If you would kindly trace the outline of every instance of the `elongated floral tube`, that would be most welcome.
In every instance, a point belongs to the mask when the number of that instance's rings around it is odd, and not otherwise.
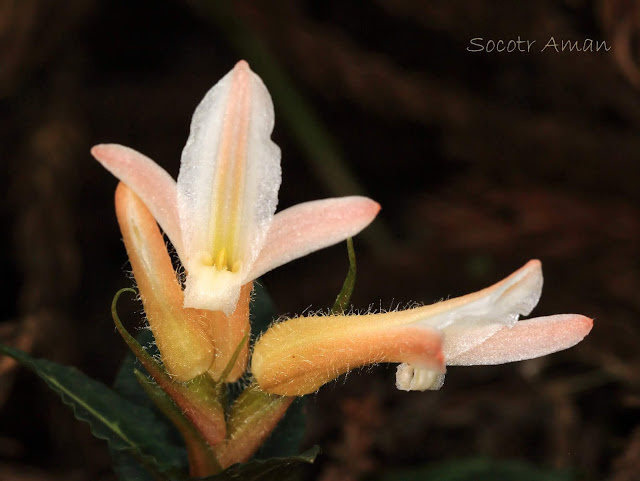
[[[148,207],[174,246],[187,273],[184,306],[232,314],[240,298],[241,288],[259,276],[285,263],[353,236],[366,227],[376,216],[380,207],[374,200],[356,196],[307,202],[274,214],[281,177],[279,148],[269,139],[274,123],[273,106],[268,92],[260,79],[243,60],[206,94],[193,116],[190,135],[183,152],[177,185],[169,174],[147,157],[127,147],[115,144],[96,145],[91,152],[103,166],[132,189]]]
[[[298,396],[314,392],[322,385],[355,368],[375,363],[388,362],[407,362],[431,370],[444,372],[444,359],[441,351],[442,337],[438,331],[427,327],[402,325],[395,313],[352,316],[324,316],[295,318],[274,325],[257,341],[253,352],[251,370],[261,389],[268,393],[289,396]]]
[[[532,260],[507,278],[481,291],[427,306],[380,314],[307,317],[288,320],[273,326],[256,343],[251,370],[264,392],[286,395],[306,394],[350,369],[372,362],[393,362],[410,352],[415,355],[420,351],[406,348],[442,336],[441,351],[437,351],[437,359],[447,364],[493,364],[533,358],[571,347],[584,338],[592,328],[592,320],[576,314],[561,315],[518,321],[519,316],[529,314],[539,300],[543,281],[540,261]],[[397,369],[396,384],[400,390],[440,389],[444,381],[444,370],[440,365],[429,366],[422,357],[417,363],[405,358]]]
[[[148,321],[167,371],[180,381],[187,381],[207,371],[214,361],[214,349],[206,330],[206,312],[183,308],[183,294],[175,273],[162,236],[154,218],[139,198],[125,185],[120,183],[116,191],[115,200],[117,217]]]

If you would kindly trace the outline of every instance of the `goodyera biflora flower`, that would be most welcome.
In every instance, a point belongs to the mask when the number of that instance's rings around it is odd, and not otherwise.
[[[271,98],[260,78],[252,72],[246,62],[241,61],[208,92],[194,113],[190,135],[183,151],[177,184],[168,173],[147,157],[129,148],[114,144],[104,144],[93,147],[92,155],[142,199],[171,241],[187,273],[184,295],[184,307],[223,311],[230,315],[236,307],[242,286],[272,269],[292,260],[341,241],[358,233],[373,220],[380,208],[376,202],[360,196],[320,200],[297,205],[274,215],[281,178],[280,151],[270,138],[274,123],[274,113]]]
[[[396,376],[396,386],[402,390],[439,389],[443,384],[446,365],[478,365],[499,364],[539,357],[574,346],[590,332],[594,321],[584,316],[575,314],[556,315],[518,321],[520,315],[528,315],[540,299],[543,280],[540,261],[532,260],[507,278],[490,287],[477,292],[431,305],[393,312],[362,315],[332,315],[294,318],[274,325],[257,341],[253,353],[251,369],[256,380],[265,392],[290,396],[308,394],[347,371],[367,364],[383,362],[399,363]]]

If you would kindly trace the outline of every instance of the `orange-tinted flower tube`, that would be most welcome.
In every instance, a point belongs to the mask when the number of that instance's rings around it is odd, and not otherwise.
[[[128,187],[121,183],[116,190],[115,200],[117,217],[148,321],[167,371],[178,381],[187,381],[207,371],[213,363],[215,352],[206,327],[212,315],[210,311],[183,308],[183,293],[175,273],[161,233],[154,218],[144,204]]]
[[[209,374],[215,381],[236,382],[245,372],[249,357],[250,305],[253,281],[242,286],[239,299],[234,311],[228,316],[220,311],[213,311],[209,325],[210,334],[215,346],[216,354],[213,364],[209,370]],[[237,349],[239,349],[237,358],[225,377],[225,379],[220,379],[228,368],[228,364],[232,361]]]
[[[438,331],[427,327],[400,324],[403,320],[396,312],[382,315],[307,317],[294,318],[273,326],[257,341],[252,358],[252,372],[258,383],[265,392],[289,396],[303,395],[316,391],[319,387],[352,369],[373,363],[388,362],[405,362],[439,372],[444,372],[444,358],[442,354],[442,336]]]

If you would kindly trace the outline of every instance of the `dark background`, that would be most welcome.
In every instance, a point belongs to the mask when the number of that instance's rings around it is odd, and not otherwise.
[[[109,305],[116,290],[129,284],[127,262],[112,207],[116,182],[87,152],[97,142],[118,142],[147,154],[176,176],[193,109],[207,90],[241,58],[246,58],[274,94],[277,112],[274,138],[283,150],[280,209],[306,200],[361,191],[383,204],[376,224],[356,239],[359,275],[353,302],[357,308],[392,307],[412,301],[428,303],[486,287],[536,257],[543,261],[546,288],[535,315],[576,312],[596,318],[592,334],[575,349],[534,361],[487,368],[451,368],[441,392],[400,393],[394,389],[394,365],[354,372],[307,398],[311,417],[305,446],[319,442],[325,450],[308,476],[322,481],[362,479],[373,472],[480,454],[555,468],[574,468],[585,480],[633,481],[640,471],[640,189],[640,98],[636,51],[639,10],[634,0],[506,2],[461,0],[344,2],[340,1],[237,1],[229,11],[225,2],[0,0],[0,144],[2,189],[2,307],[0,340],[44,357],[75,366],[109,384],[126,350],[110,320]],[[112,480],[108,452],[38,379],[0,359],[0,480]],[[283,315],[332,305],[347,270],[346,248],[341,244],[271,272],[262,279]],[[537,40],[531,53],[469,53],[470,38],[510,39]],[[607,40],[610,52],[539,52],[552,35],[557,40]]]

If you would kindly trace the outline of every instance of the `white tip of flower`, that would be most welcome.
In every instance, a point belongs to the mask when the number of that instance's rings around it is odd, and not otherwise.
[[[396,385],[397,389],[405,391],[415,391],[438,390],[443,386],[445,378],[445,373],[440,373],[436,371],[428,369],[419,368],[403,363],[397,366],[396,377]]]
[[[226,315],[230,315],[234,311],[240,295],[240,290],[242,283],[242,276],[237,273],[226,271],[221,271],[214,268],[205,267],[189,272],[186,282],[184,293],[184,307],[189,308],[204,309],[216,311],[223,311]]]
[[[538,303],[541,296],[543,284],[543,279],[541,263],[539,260],[531,260],[520,269],[499,283],[487,289],[493,291],[490,296],[491,301],[498,309],[503,308],[506,314],[511,317],[506,324],[513,325],[518,319],[520,315],[529,315]]]
[[[454,325],[461,328],[466,325],[482,325],[498,323],[504,325],[511,326],[515,324],[521,315],[528,315],[537,304],[541,296],[543,281],[541,263],[537,260],[531,260],[524,266],[503,280],[483,290],[437,304],[439,312],[424,319],[420,324],[439,329],[445,329],[449,326]]]

